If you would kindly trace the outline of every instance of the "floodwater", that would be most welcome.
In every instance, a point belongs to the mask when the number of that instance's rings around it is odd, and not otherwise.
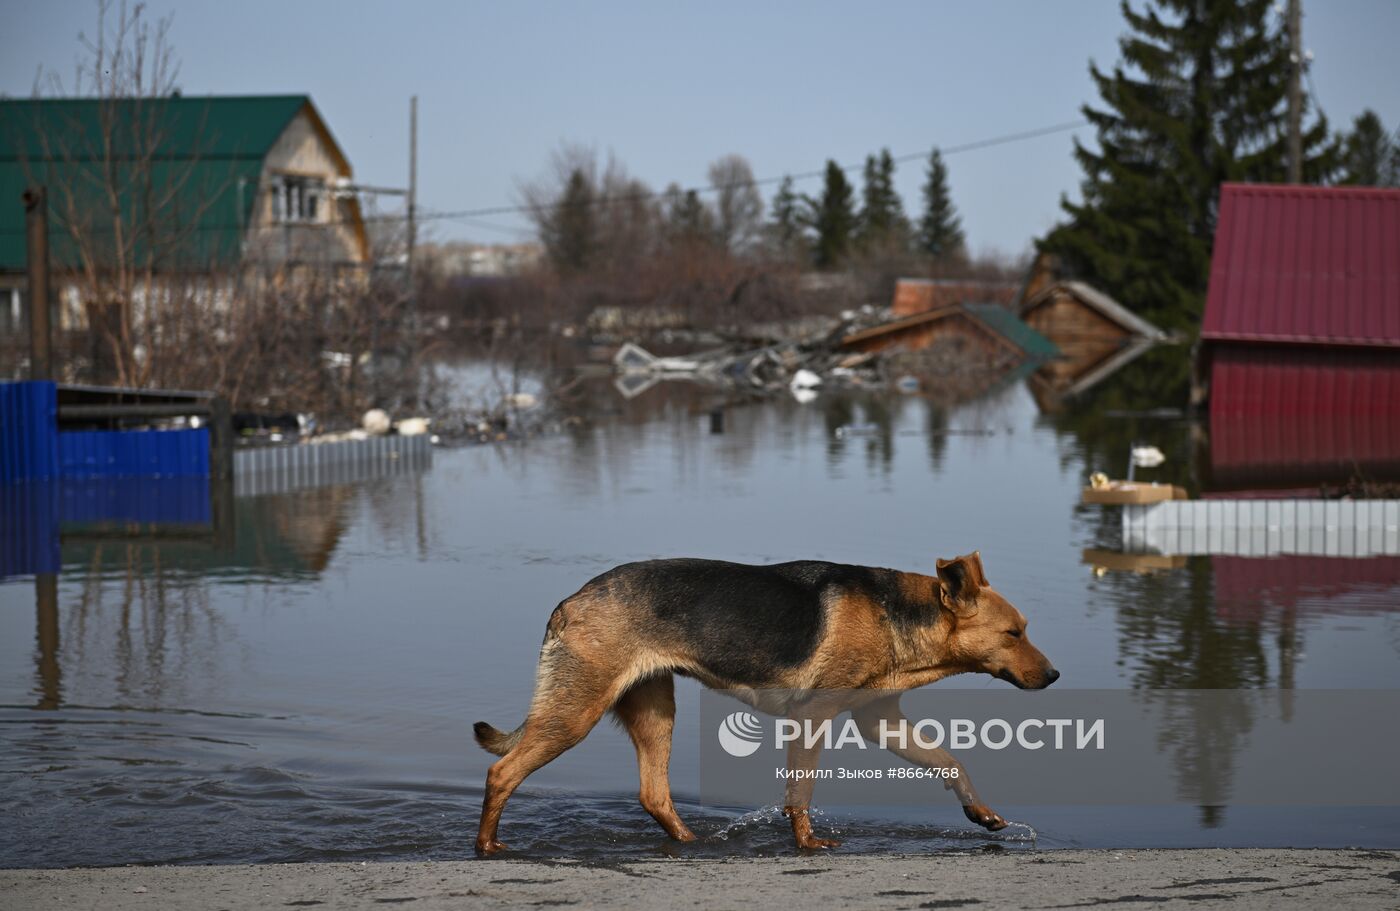
[[[980,549],[991,582],[1030,617],[1032,636],[1075,688],[1393,688],[1400,680],[1400,570],[1396,558],[1331,559],[1300,574],[1288,559],[1195,556],[1152,574],[1093,571],[1083,551],[1120,548],[1117,514],[1077,503],[1090,470],[1122,475],[1130,442],[1157,444],[1168,462],[1145,475],[1199,487],[1197,438],[1185,418],[1157,411],[1164,366],[1149,356],[1080,401],[1048,413],[1022,382],[959,405],[888,393],[824,393],[805,406],[785,397],[742,403],[685,384],[664,384],[625,401],[603,381],[576,387],[571,408],[588,419],[527,442],[439,449],[424,474],[237,500],[232,542],[66,536],[54,608],[46,608],[34,576],[0,582],[0,867],[469,857],[488,757],[471,740],[476,719],[511,728],[524,716],[545,621],[554,605],[596,574],[625,561],[680,554],[761,563],[811,557],[932,572],[935,559]],[[992,805],[1023,824],[992,835],[972,827],[942,791],[924,807],[823,813],[817,822],[854,852],[1086,847],[1256,845],[1400,847],[1400,810],[1379,808],[1008,808]],[[790,851],[789,827],[774,808],[699,806],[695,792],[697,687],[682,680],[673,766],[679,809],[701,841],[672,845],[636,803],[632,745],[610,723],[529,780],[506,809],[501,836],[519,855],[598,858],[774,854]],[[723,433],[712,433],[710,411],[723,404]]]

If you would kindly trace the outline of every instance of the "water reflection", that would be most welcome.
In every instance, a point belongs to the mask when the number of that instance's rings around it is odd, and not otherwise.
[[[1169,460],[1139,475],[1201,491],[1199,429],[1164,403],[1185,401],[1184,351],[1164,347],[1144,354],[1113,377],[1045,412],[1024,386],[1004,386],[969,402],[865,389],[823,390],[812,404],[671,382],[623,400],[605,376],[578,376],[562,352],[530,375],[561,417],[558,433],[512,444],[439,451],[427,473],[231,500],[228,538],[133,539],[93,528],[63,539],[53,573],[0,584],[0,718],[16,736],[0,745],[0,766],[20,772],[3,783],[29,821],[20,833],[0,836],[0,864],[35,857],[22,838],[50,845],[52,862],[435,856],[464,847],[488,758],[469,744],[475,718],[517,716],[529,700],[541,628],[550,608],[593,574],[626,560],[682,554],[765,562],[809,556],[927,571],[935,558],[982,548],[992,580],[1032,618],[1036,638],[1077,687],[1272,690],[1284,703],[1292,687],[1393,687],[1400,664],[1400,566],[1393,557],[1358,560],[1154,555],[1150,572],[1091,572],[1084,551],[1121,555],[1122,526],[1116,511],[1078,505],[1078,488],[1092,469],[1122,475],[1132,443],[1156,444]],[[1164,822],[1144,840],[1159,844],[1358,842],[1348,822],[1286,816],[1266,830],[1246,831],[1250,810],[1230,807],[1232,754],[1255,724],[1247,712],[1177,712],[1159,733],[1184,793],[1201,806],[1194,820]],[[599,730],[537,785],[579,795],[568,816],[612,842],[602,847],[555,842],[559,804],[523,795],[517,843],[559,853],[655,851],[650,821],[633,818],[634,768],[626,738]],[[1112,809],[1072,816],[1036,811],[1037,827],[1059,843],[1118,844]],[[970,843],[952,804],[892,840],[867,833],[853,850]],[[683,781],[700,735],[682,694],[674,772]],[[733,815],[693,806],[684,812],[725,833]],[[715,850],[744,852],[769,840],[757,836]],[[83,833],[118,831],[108,846]]]
[[[1305,650],[1305,614],[1400,612],[1400,563],[1393,557],[1353,559],[1288,555],[1279,557],[1201,556],[1119,553],[1127,526],[1120,509],[1076,505],[1074,521],[1091,544],[1084,559],[1096,567],[1095,587],[1103,589],[1114,604],[1120,643],[1118,659],[1134,688],[1146,690],[1276,688],[1285,718]],[[1122,478],[1129,448],[1146,442],[1169,455],[1162,467],[1137,474],[1197,491],[1265,490],[1286,484],[1316,491],[1335,477],[1335,461],[1323,466],[1278,449],[1278,440],[1294,441],[1310,432],[1275,416],[1273,433],[1247,432],[1212,420],[1210,431],[1160,404],[1186,401],[1188,362],[1180,348],[1158,347],[1126,367],[1112,381],[1074,399],[1053,401],[1041,418],[1066,444],[1061,459]],[[1160,744],[1174,756],[1179,787],[1199,802],[1202,826],[1223,825],[1233,772],[1232,758],[1253,727],[1250,704],[1242,700],[1228,712],[1215,703],[1208,714],[1189,708],[1171,715],[1160,733]],[[1375,429],[1360,434],[1368,446],[1354,454],[1377,466]]]
[[[57,709],[61,703],[62,693],[62,672],[58,657],[60,638],[58,615],[57,578],[54,574],[41,574],[35,577],[34,585],[37,621],[37,688],[39,697],[36,707],[42,710]]]

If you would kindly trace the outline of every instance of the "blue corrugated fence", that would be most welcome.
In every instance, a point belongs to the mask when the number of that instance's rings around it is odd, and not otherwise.
[[[52,382],[0,382],[0,484],[58,477],[57,408],[56,385]]]
[[[58,433],[60,472],[64,478],[145,477],[209,477],[209,436],[207,428],[177,430],[103,431],[73,431]]]
[[[57,478],[209,477],[209,429],[58,431],[57,388],[53,382],[0,382],[0,484]]]

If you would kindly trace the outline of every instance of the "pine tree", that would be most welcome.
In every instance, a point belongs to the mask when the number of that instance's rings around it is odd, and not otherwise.
[[[961,220],[952,201],[948,185],[948,173],[939,150],[935,147],[930,154],[923,192],[924,212],[919,224],[918,245],[920,252],[935,258],[958,255],[964,250],[965,239],[961,226]]]
[[[1097,150],[1075,143],[1075,154],[1085,174],[1080,203],[1061,202],[1070,219],[1039,243],[1041,250],[1057,254],[1069,271],[1105,291],[1133,310],[1165,326],[1192,327],[1198,324],[1206,287],[1219,191],[1222,181],[1277,182],[1287,176],[1286,97],[1290,55],[1286,32],[1272,14],[1273,0],[1153,0],[1142,13],[1121,6],[1131,31],[1120,40],[1124,60],[1109,73],[1089,67],[1106,108],[1083,107],[1097,134]],[[1319,115],[1304,135],[1304,178],[1311,182],[1323,181],[1336,167],[1336,146],[1328,141],[1326,121]]]
[[[861,246],[868,249],[885,246],[900,239],[907,227],[900,198],[893,185],[894,163],[888,149],[883,149],[878,158],[872,154],[866,158],[863,174],[864,183],[859,224],[859,238]]]
[[[795,253],[806,244],[801,206],[802,200],[794,190],[794,182],[790,176],[785,176],[773,198],[771,206],[770,235],[779,252],[785,254]]]
[[[555,268],[562,274],[582,272],[590,265],[597,242],[594,206],[595,195],[591,181],[582,169],[576,168],[570,174],[563,193],[541,230],[542,239]]]
[[[664,193],[667,228],[672,243],[683,245],[706,244],[717,240],[714,215],[700,198],[696,190],[684,190],[672,183]]]
[[[815,262],[818,267],[829,268],[839,264],[849,252],[857,225],[852,188],[844,173],[835,161],[829,160],[826,167],[823,190],[820,199],[805,198],[808,222],[816,234],[814,253]]]
[[[1400,186],[1400,130],[1394,140],[1389,136],[1375,112],[1368,109],[1355,119],[1352,131],[1345,138],[1342,161],[1342,173],[1341,184],[1386,187]]]

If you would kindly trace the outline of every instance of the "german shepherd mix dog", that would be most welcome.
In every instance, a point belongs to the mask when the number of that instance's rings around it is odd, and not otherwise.
[[[507,734],[482,721],[473,726],[479,745],[502,758],[489,769],[476,850],[485,856],[503,850],[496,831],[506,801],[526,777],[581,741],[608,710],[613,711],[635,744],[640,768],[640,802],[673,839],[688,841],[695,837],[676,813],[669,789],[668,768],[674,718],[673,674],[683,674],[758,706],[765,691],[869,690],[870,701],[822,704],[819,698],[779,708],[819,719],[849,708],[864,737],[878,743],[879,722],[899,720],[898,693],[959,673],[986,673],[1022,688],[1047,688],[1060,675],[1026,637],[1026,618],[987,584],[979,553],[937,562],[937,577],[883,569],[810,561],[758,566],[694,559],[668,559],[625,564],[599,576],[556,607],[547,624],[531,707],[523,724]],[[1007,823],[981,802],[961,766],[945,750],[910,747],[893,750],[914,764],[958,770],[948,781],[971,820],[993,831]],[[785,807],[799,848],[833,847],[838,843],[814,837],[808,812],[813,780],[806,778],[788,781]],[[800,738],[788,745],[791,768],[816,769],[818,754]]]

